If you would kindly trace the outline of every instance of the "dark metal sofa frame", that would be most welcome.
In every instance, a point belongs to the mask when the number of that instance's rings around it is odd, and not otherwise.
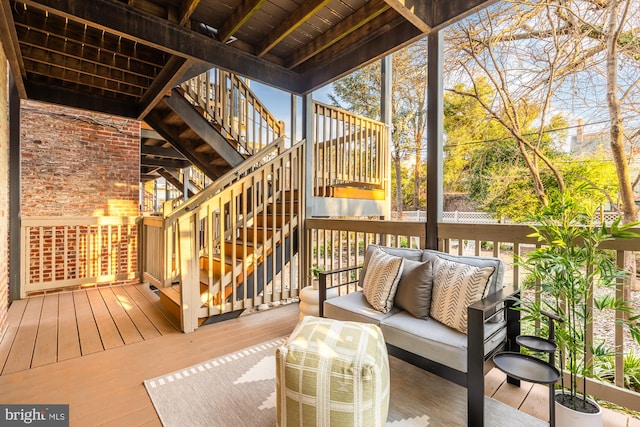
[[[468,321],[467,372],[460,371],[425,358],[402,348],[387,344],[388,353],[411,364],[467,388],[467,425],[471,427],[484,427],[484,376],[493,367],[492,356],[501,350],[519,352],[520,348],[515,339],[520,333],[520,312],[517,307],[521,292],[517,289],[507,289],[503,289],[467,307]],[[491,319],[504,314],[506,321],[506,340],[489,354],[484,355],[484,343],[493,337],[484,337],[484,324]],[[328,277],[342,273],[348,274],[362,268],[362,266],[357,266],[319,272],[319,316],[324,317],[324,304],[328,289],[337,288],[349,285],[357,286],[357,279],[333,285],[327,287]],[[519,387],[521,381],[507,376],[507,382]]]

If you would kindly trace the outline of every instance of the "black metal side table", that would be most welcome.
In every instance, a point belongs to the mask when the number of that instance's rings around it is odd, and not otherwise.
[[[516,379],[541,384],[548,384],[549,390],[549,422],[551,427],[555,427],[554,385],[560,377],[560,372],[554,365],[554,359],[557,348],[555,341],[555,336],[554,321],[563,321],[563,319],[551,313],[541,311],[542,314],[548,317],[549,321],[549,338],[544,338],[535,336],[523,335],[516,337],[516,343],[533,351],[545,353],[549,353],[549,361],[547,362],[539,358],[517,352],[499,352],[492,358],[496,367],[508,375]]]

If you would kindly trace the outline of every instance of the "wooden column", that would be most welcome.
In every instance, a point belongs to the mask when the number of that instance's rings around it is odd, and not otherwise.
[[[391,148],[392,132],[392,104],[393,100],[392,95],[392,55],[388,55],[381,60],[381,80],[382,84],[381,89],[381,120],[387,127],[386,131],[387,133],[388,149],[386,154],[385,152],[384,169],[387,175],[384,177],[385,195],[386,207],[385,205],[384,219],[391,220],[391,156],[390,152]]]
[[[8,103],[9,111],[9,237],[9,302],[20,299],[20,279],[21,275],[20,262],[21,258],[20,249],[21,235],[20,220],[21,198],[21,158],[20,135],[20,99],[17,85],[12,71],[9,67]]]
[[[443,34],[439,31],[433,31],[428,36],[428,71],[427,116],[427,197],[426,248],[431,249],[438,249],[438,223],[442,221],[443,201],[443,83]]]

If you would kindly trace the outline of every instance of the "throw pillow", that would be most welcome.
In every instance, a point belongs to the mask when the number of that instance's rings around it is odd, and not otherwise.
[[[386,253],[378,248],[371,253],[366,274],[363,280],[363,292],[366,299],[374,309],[383,313],[386,313],[392,309],[397,286],[401,277],[404,263],[404,259]]]
[[[467,334],[467,306],[481,299],[489,282],[489,278],[494,271],[494,267],[476,267],[471,265],[445,260],[436,256],[433,266],[433,280],[432,303],[430,313],[432,318],[463,333]]]
[[[401,278],[399,282],[395,298],[395,305],[405,310],[416,318],[428,319],[430,311],[433,280],[432,271],[432,261],[420,262],[405,259]]]

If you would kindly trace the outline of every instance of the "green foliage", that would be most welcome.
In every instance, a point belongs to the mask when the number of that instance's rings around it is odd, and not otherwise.
[[[610,351],[599,351],[594,352],[594,365],[593,367],[594,377],[603,381],[613,382],[615,377],[615,355]],[[623,357],[624,387],[640,393],[640,356],[631,351]],[[602,346],[597,349],[602,350]]]
[[[526,314],[525,319],[541,319],[540,310],[550,311],[566,320],[557,330],[556,339],[566,361],[566,370],[571,374],[567,387],[575,401],[579,376],[592,376],[592,368],[586,361],[587,348],[586,335],[587,325],[593,321],[588,305],[589,298],[595,287],[614,288],[617,281],[625,277],[626,272],[618,268],[607,252],[600,248],[601,244],[612,239],[640,237],[628,229],[639,223],[621,224],[619,219],[610,226],[594,224],[594,214],[597,206],[596,189],[583,184],[570,191],[560,193],[556,191],[551,194],[549,206],[542,207],[534,219],[533,232],[529,237],[535,237],[542,246],[518,261],[540,285],[541,303],[523,303],[523,310]],[[623,300],[608,295],[597,299],[594,305],[597,310],[619,310],[630,312],[632,308]],[[625,324],[635,339],[640,343],[640,326],[637,316],[631,316]],[[586,389],[581,392],[586,396]]]
[[[314,278],[319,278],[320,271],[321,272],[325,270],[324,266],[318,266],[317,264],[313,264],[313,265],[310,269],[311,277]]]

